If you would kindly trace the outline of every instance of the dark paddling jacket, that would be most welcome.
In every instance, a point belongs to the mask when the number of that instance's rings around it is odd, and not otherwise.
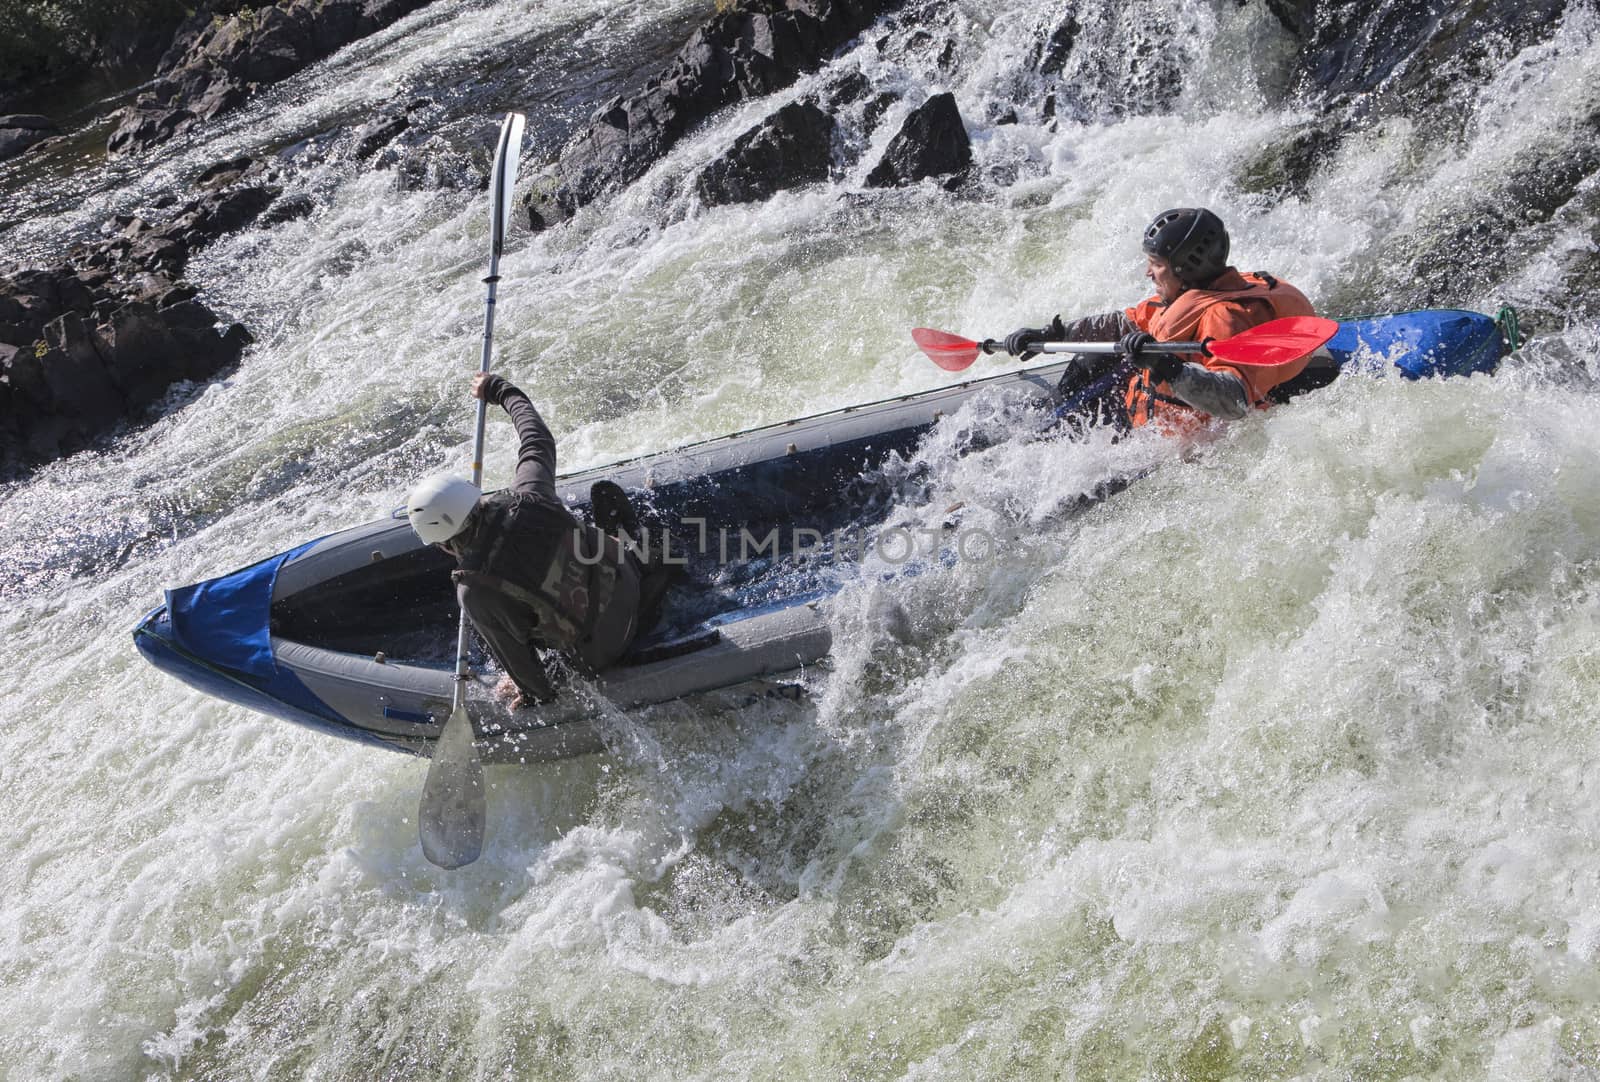
[[[503,377],[491,375],[484,386],[486,400],[500,405],[511,416],[519,437],[519,457],[512,486],[481,499],[454,546],[461,568],[454,574],[461,606],[502,666],[526,697],[545,702],[556,697],[541,650],[559,652],[588,676],[613,665],[636,634],[639,603],[639,574],[617,539],[575,518],[555,491],[555,439],[527,396]]]

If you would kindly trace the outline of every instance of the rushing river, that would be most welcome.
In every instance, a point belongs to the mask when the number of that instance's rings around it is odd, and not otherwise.
[[[1571,255],[1593,250],[1594,177],[1564,213],[1524,228],[1500,272],[1475,278],[1472,248],[1451,250],[1426,273],[1486,284],[1452,301],[1490,313],[1507,301],[1544,315],[1535,340],[1495,376],[1418,384],[1364,373],[1191,445],[1017,440],[957,458],[954,417],[925,450],[935,504],[1025,536],[1001,556],[837,598],[833,667],[803,675],[810,695],[737,712],[691,701],[604,721],[610,754],[489,773],[489,845],[476,865],[446,874],[423,860],[414,819],[426,762],[337,741],[192,692],[139,659],[128,631],[162,592],[389,511],[419,474],[467,465],[488,228],[484,194],[408,190],[331,152],[294,174],[321,202],[312,218],[228,238],[196,258],[187,275],[260,339],[226,379],[177,389],[159,421],[0,487],[3,523],[0,1076],[17,1079],[1580,1078],[1600,1073],[1600,398],[1594,300],[1566,296]],[[1299,195],[1260,195],[1242,181],[1247,161],[1308,118],[1285,104],[1291,43],[1263,7],[1222,0],[1133,0],[1080,13],[1107,51],[1068,66],[1058,121],[1042,116],[1047,80],[1023,72],[1059,5],[956,0],[938,20],[957,46],[945,67],[904,28],[838,59],[911,98],[953,89],[975,143],[977,189],[866,191],[862,179],[908,106],[854,139],[866,154],[832,184],[706,212],[681,184],[777,103],[738,106],[686,140],[643,181],[546,235],[517,230],[502,265],[496,367],[528,390],[557,431],[564,470],[940,383],[906,332],[925,324],[982,337],[1143,297],[1138,230],[1168,205],[1208,204],[1231,225],[1236,263],[1281,274],[1334,315],[1381,310],[1421,273],[1408,261],[1517,162],[1568,139],[1600,95],[1600,22],[1581,7],[1484,85],[1460,90],[1450,125],[1396,116],[1352,136]],[[545,160],[599,99],[642,81],[712,5],[438,1],[178,145],[139,160],[31,178],[7,167],[14,251],[41,254],[235,153],[281,147],[409,97],[469,98],[480,133],[508,106],[530,112],[530,162]],[[1154,48],[1182,71],[1181,92],[1154,108],[1123,56]],[[1065,513],[1101,476],[1154,466],[1149,478],[1081,515]],[[889,591],[912,619],[905,642],[881,628],[874,590]],[[489,483],[510,477],[511,431],[490,425]]]

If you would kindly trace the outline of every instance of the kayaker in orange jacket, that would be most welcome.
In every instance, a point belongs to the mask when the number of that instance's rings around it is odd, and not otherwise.
[[[1224,225],[1214,213],[1201,208],[1179,208],[1160,213],[1143,234],[1148,276],[1157,293],[1127,309],[1063,322],[1058,314],[1048,327],[1019,329],[1007,337],[1005,347],[1025,360],[1036,354],[1029,348],[1045,342],[1118,341],[1123,347],[1120,355],[1075,355],[1059,385],[1062,397],[1081,393],[1107,372],[1121,367],[1115,395],[1101,396],[1095,404],[1114,424],[1137,427],[1153,421],[1178,430],[1213,416],[1234,420],[1269,401],[1269,395],[1304,373],[1312,357],[1272,368],[1231,365],[1209,356],[1154,353],[1146,350],[1154,342],[1223,339],[1279,317],[1315,315],[1311,305],[1295,287],[1264,272],[1242,273],[1228,264],[1230,241]]]

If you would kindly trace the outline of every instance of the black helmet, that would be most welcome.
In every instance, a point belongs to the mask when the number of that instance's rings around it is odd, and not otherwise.
[[[1188,286],[1202,286],[1220,275],[1227,267],[1230,242],[1225,226],[1215,214],[1203,208],[1176,208],[1159,214],[1144,233],[1143,249],[1148,253],[1166,260],[1183,283]]]

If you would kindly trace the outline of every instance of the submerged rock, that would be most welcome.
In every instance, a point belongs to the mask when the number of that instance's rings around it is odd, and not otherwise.
[[[811,103],[790,103],[738,138],[724,156],[708,166],[698,179],[697,188],[701,199],[707,206],[764,200],[781,190],[828,179],[832,141],[836,126],[833,118]]]
[[[355,132],[352,153],[357,160],[371,157],[411,126],[408,116],[404,114],[394,114],[377,117],[363,125]]]
[[[1307,194],[1309,183],[1319,167],[1337,150],[1345,134],[1344,127],[1335,120],[1304,123],[1261,149],[1244,164],[1238,179],[1239,190],[1249,193],[1279,197],[1303,197]]]
[[[886,187],[910,184],[925,178],[962,172],[970,166],[972,159],[970,140],[952,94],[946,92],[932,97],[909,114],[866,180],[867,187]]]

